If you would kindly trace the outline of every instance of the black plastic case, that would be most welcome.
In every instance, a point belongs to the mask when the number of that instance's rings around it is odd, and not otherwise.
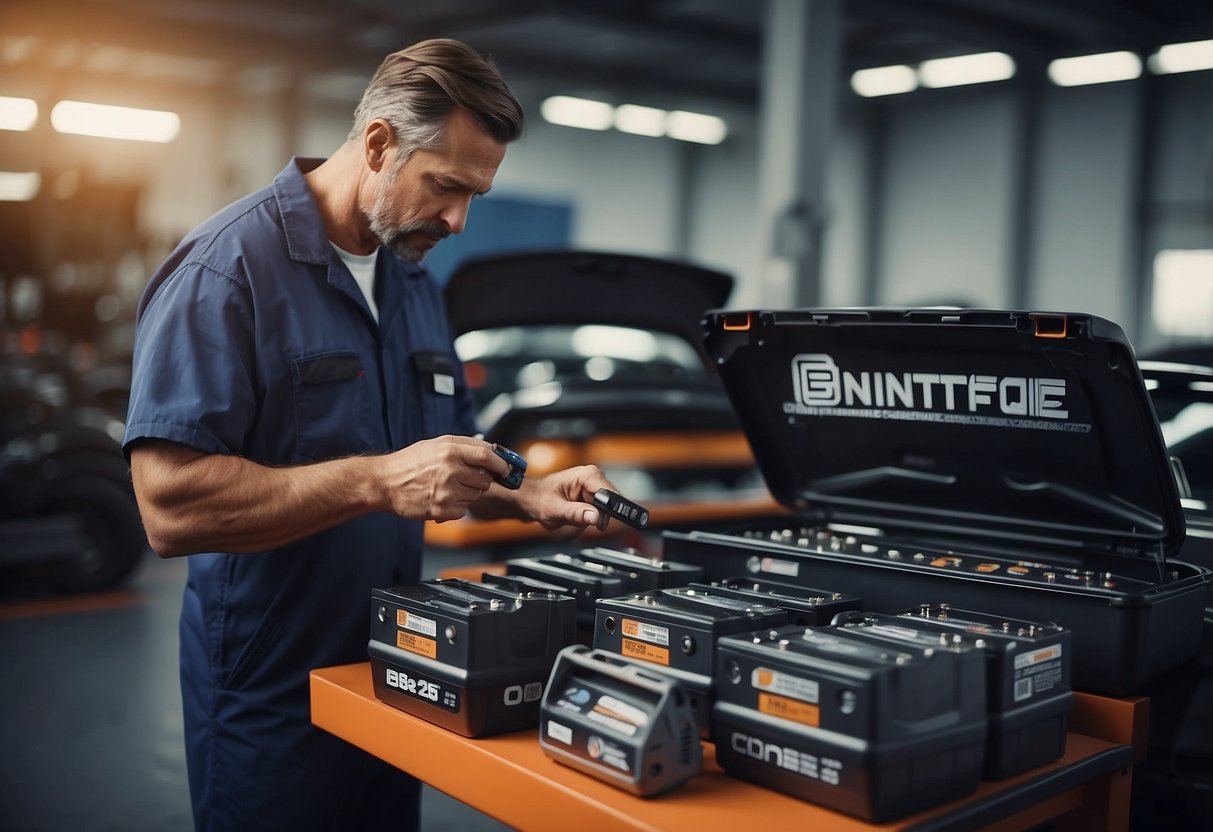
[[[722,638],[718,642],[716,697],[712,717],[717,762],[730,774],[877,824],[968,795],[977,788],[986,732],[984,654],[970,645],[940,645],[886,638],[867,632],[836,627],[806,628],[790,625],[775,630]]]
[[[895,613],[928,598],[1001,616],[1056,622],[1072,632],[1074,689],[1116,696],[1131,694],[1152,678],[1192,657],[1199,648],[1208,569],[1168,560],[1184,540],[1184,515],[1161,433],[1130,346],[1119,326],[1091,315],[984,310],[850,309],[707,313],[705,347],[714,358],[772,493],[797,515],[785,525],[750,529],[738,534],[665,532],[664,556],[705,566],[711,579],[741,574],[843,589],[862,597],[867,608]]]
[[[1070,681],[1070,631],[1056,625],[989,615],[978,611],[949,609],[948,605],[923,605],[919,610],[894,617],[869,614],[865,616],[887,624],[931,630],[949,638],[976,639],[986,652],[988,734],[982,776],[988,780],[1004,779],[1061,757],[1065,751],[1068,716],[1074,705]]]
[[[544,689],[540,715],[539,744],[546,755],[564,764],[638,796],[651,797],[671,791],[702,771],[702,749],[687,696],[677,680],[609,653],[576,645],[560,652]],[[568,819],[569,826],[576,826],[576,819]]]
[[[593,648],[647,664],[656,672],[667,674],[680,682],[688,695],[701,736],[710,738],[710,717],[717,638],[725,635],[787,624],[787,612],[773,605],[750,600],[740,600],[717,593],[712,588],[698,589],[678,587],[642,595],[598,600]]]
[[[575,641],[575,600],[549,591],[519,593],[457,578],[372,590],[369,653],[375,695],[379,700],[469,738],[533,728],[538,724],[540,701],[545,681],[559,651]]]

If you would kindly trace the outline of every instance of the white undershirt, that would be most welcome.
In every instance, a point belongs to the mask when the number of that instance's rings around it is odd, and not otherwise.
[[[378,253],[377,249],[368,255],[359,255],[346,251],[330,241],[331,245],[338,254],[362,291],[373,316],[378,323],[378,309],[373,295],[374,277]]]

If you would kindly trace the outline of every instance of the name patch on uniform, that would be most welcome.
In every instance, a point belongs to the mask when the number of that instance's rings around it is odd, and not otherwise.
[[[435,352],[415,352],[412,357],[416,368],[422,379],[423,387],[427,388],[440,395],[451,396],[455,395],[454,370],[454,363],[449,353]]]

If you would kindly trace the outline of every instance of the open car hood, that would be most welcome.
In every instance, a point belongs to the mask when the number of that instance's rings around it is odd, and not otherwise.
[[[724,273],[676,261],[622,254],[578,251],[545,251],[493,256],[466,261],[453,273],[444,290],[448,316],[455,335],[506,326],[547,325],[614,325],[669,333],[678,336],[702,352],[701,318],[706,310],[723,305],[733,288],[733,278]]]

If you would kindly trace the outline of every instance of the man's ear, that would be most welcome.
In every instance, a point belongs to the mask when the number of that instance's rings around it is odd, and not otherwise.
[[[384,119],[374,119],[365,127],[363,139],[365,157],[368,167],[377,172],[381,170],[384,164],[387,153],[393,146],[395,141],[394,130]]]

